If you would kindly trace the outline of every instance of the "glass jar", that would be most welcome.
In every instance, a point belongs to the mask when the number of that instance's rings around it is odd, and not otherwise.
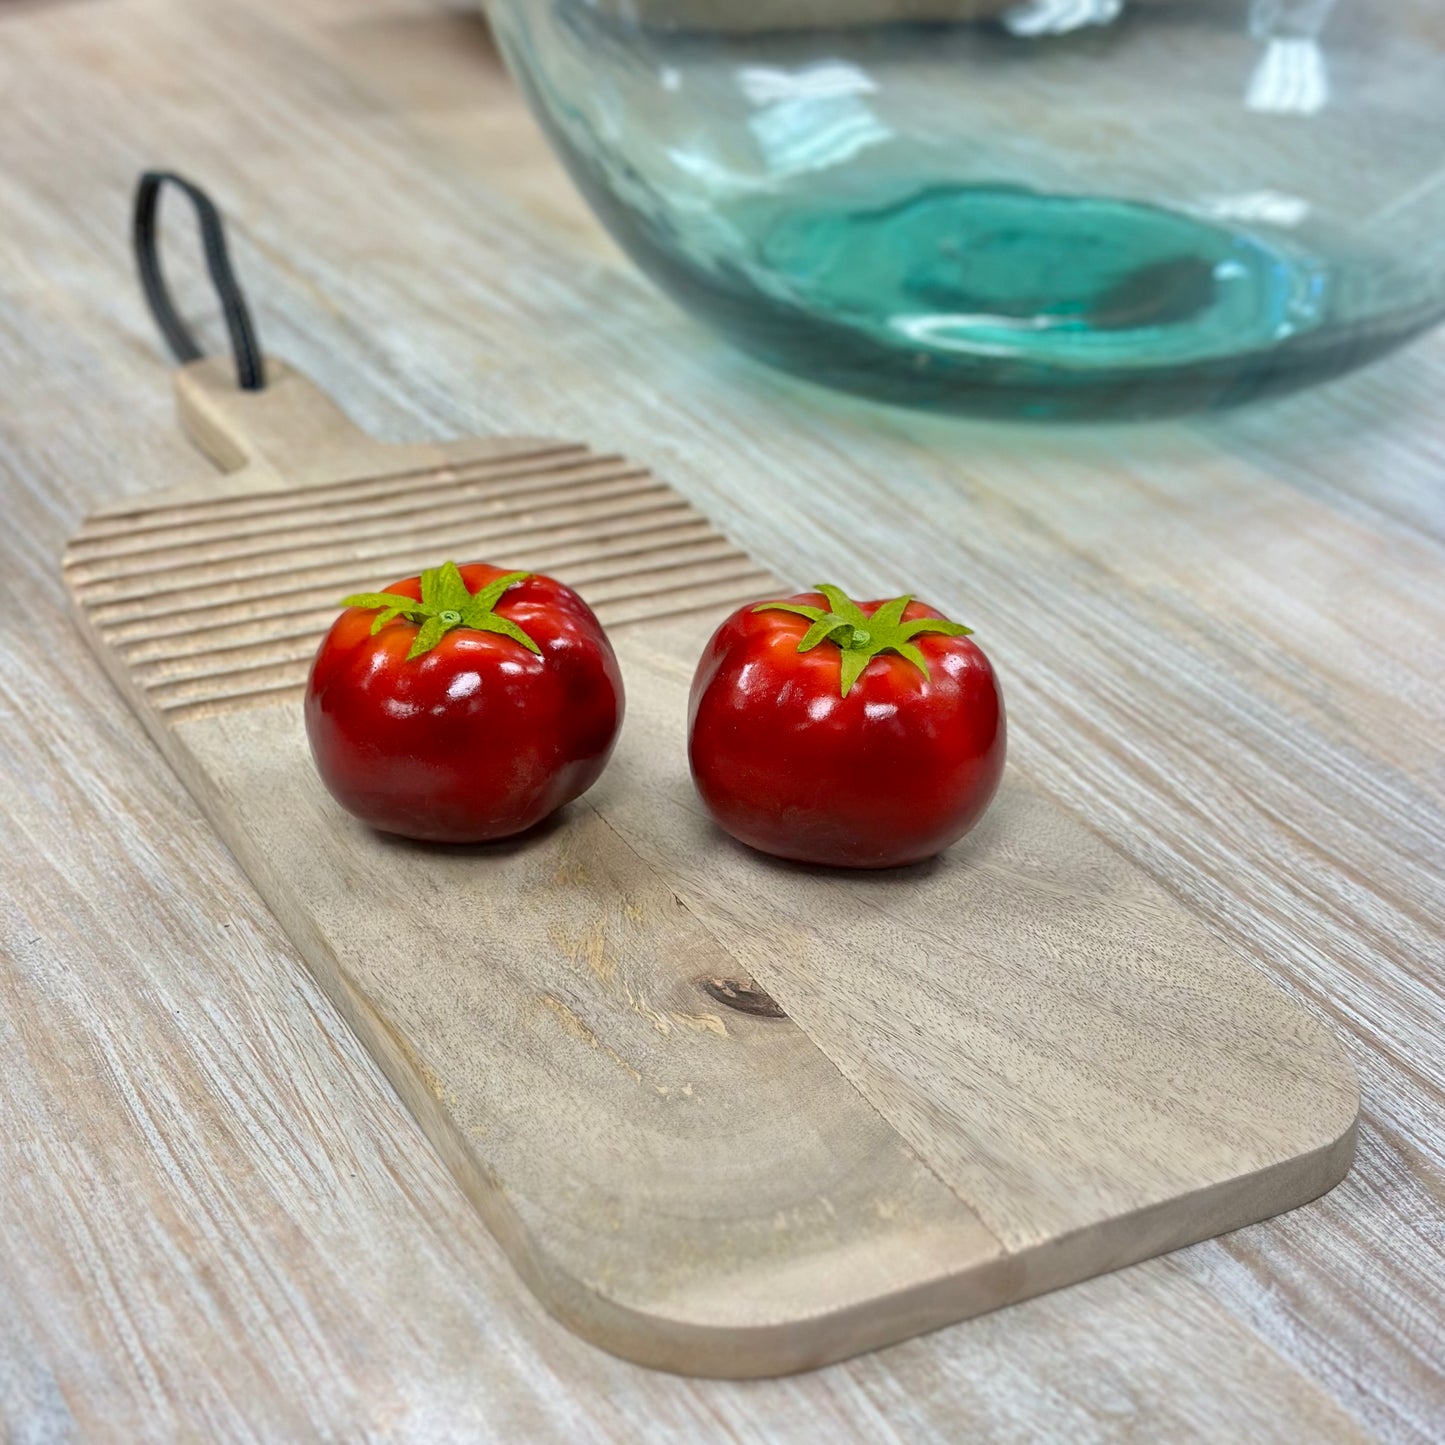
[[[1395,348],[1445,315],[1445,5],[1436,0],[637,0],[491,0],[491,17],[503,49],[545,129],[596,212],[641,267],[681,303],[752,354],[823,384],[932,408],[1034,417],[1136,416],[1231,404],[1333,377]]]

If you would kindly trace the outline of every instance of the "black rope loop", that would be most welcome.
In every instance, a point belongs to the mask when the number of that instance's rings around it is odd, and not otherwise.
[[[141,284],[150,309],[172,353],[181,364],[200,359],[204,353],[176,309],[164,277],[159,253],[157,220],[160,195],[167,181],[181,189],[191,200],[197,214],[208,269],[219,298],[231,342],[239,387],[244,390],[262,390],[265,385],[264,361],[246,300],[231,266],[221,214],[205,191],[173,172],[149,171],[141,175],[134,198],[133,241]]]

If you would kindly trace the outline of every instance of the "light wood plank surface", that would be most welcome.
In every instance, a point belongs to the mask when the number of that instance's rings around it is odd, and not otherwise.
[[[5,822],[0,1026],[0,1435],[17,1439],[1029,1439],[1436,1439],[1444,1423],[1445,1142],[1442,1138],[1442,613],[1445,342],[1438,337],[1361,377],[1265,410],[1184,425],[1044,433],[918,418],[825,396],[730,355],[627,270],[586,218],[506,87],[476,22],[417,0],[91,0],[0,7],[0,473],[7,508],[0,631],[0,806]],[[415,1128],[303,971],[276,925],[90,661],[66,618],[55,560],[82,515],[196,463],[173,427],[165,370],[131,276],[125,221],[134,173],[158,160],[204,179],[235,218],[237,260],[257,302],[263,340],[317,377],[369,428],[400,440],[489,431],[563,434],[642,457],[769,566],[881,594],[905,582],[982,629],[1009,688],[1014,764],[1168,887],[1342,1037],[1364,1080],[1364,1129],[1356,1171],[1324,1201],[1271,1223],[812,1376],[746,1385],[674,1380],[619,1363],[571,1338],[536,1307]],[[568,284],[538,284],[541,252],[566,262]],[[870,518],[871,541],[817,517],[824,516]],[[204,306],[195,271],[178,256],[173,270]]]
[[[691,1375],[763,1378],[827,1364],[1303,1206],[1340,1182],[1354,1154],[1360,1098],[1354,1072],[1330,1031],[1228,950],[1169,894],[1016,773],[1008,773],[982,827],[939,859],[875,877],[775,863],[718,834],[682,766],[688,683],[720,613],[789,590],[725,540],[672,489],[626,460],[523,437],[400,446],[365,437],[314,383],[273,357],[262,391],[239,391],[229,358],[210,357],[177,370],[178,423],[223,471],[92,513],[67,547],[62,570],[82,629],[98,657],[544,1306],[580,1334],[625,1358]],[[309,662],[335,613],[335,592],[386,586],[443,555],[484,556],[566,577],[583,589],[618,649],[627,688],[627,727],[605,777],[552,828],[482,851],[409,847],[354,824],[325,793],[307,753],[300,707]],[[729,978],[787,1006],[766,1019],[734,1012],[716,991]],[[316,616],[312,592],[330,587],[330,607]]]

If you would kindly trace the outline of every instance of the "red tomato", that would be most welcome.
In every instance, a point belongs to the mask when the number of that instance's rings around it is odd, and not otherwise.
[[[554,579],[477,564],[459,568],[449,563],[377,593],[352,597],[322,643],[311,670],[304,709],[308,736],[320,776],[338,803],[374,828],[428,841],[477,842],[519,834],[587,790],[601,774],[614,745],[623,714],[623,689],[615,655],[596,617],[576,593]]]
[[[808,863],[867,869],[902,865],[932,856],[964,835],[984,813],[1000,781],[1005,759],[1005,714],[998,684],[985,654],[965,636],[969,630],[908,597],[856,604],[836,588],[820,585],[817,591],[739,609],[721,625],[704,652],[691,689],[688,754],[698,791],[718,824],[741,841],[764,852]]]

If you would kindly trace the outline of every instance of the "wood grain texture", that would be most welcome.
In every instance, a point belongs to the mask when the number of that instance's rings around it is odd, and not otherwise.
[[[231,475],[226,488],[183,486],[169,499],[94,513],[66,549],[65,576],[101,644],[122,661],[148,707],[170,722],[298,700],[320,637],[334,616],[337,593],[355,589],[358,577],[389,579],[415,574],[439,556],[507,555],[521,568],[560,570],[582,587],[605,625],[623,625],[671,613],[716,611],[766,585],[769,573],[718,534],[684,499],[634,463],[568,443],[509,438],[403,448],[371,444],[308,382],[277,362],[263,399],[236,392],[222,364],[212,360],[179,374],[181,413],[184,427]],[[216,413],[220,397],[236,414],[229,428]]]
[[[196,481],[90,517],[65,552],[64,574],[89,642],[535,1292],[564,1323],[621,1356],[691,1374],[758,1377],[818,1366],[1299,1206],[1337,1184],[1353,1157],[1359,1097],[1352,1070],[1320,1025],[1226,952],[1159,888],[1031,788],[1008,782],[973,843],[919,867],[874,878],[774,865],[723,840],[698,805],[680,767],[690,671],[720,613],[780,587],[642,468],[556,442],[454,442],[441,449],[368,442],[305,377],[273,361],[262,393],[241,393],[223,362],[188,365],[176,375],[181,424],[231,476],[224,496]],[[328,798],[308,760],[299,707],[306,671],[340,592],[382,588],[447,554],[564,574],[596,608],[621,648],[631,721],[606,780],[538,836],[481,850],[414,847],[353,824]],[[764,1017],[713,1006],[722,980],[784,992],[789,1005]],[[138,660],[130,628],[165,625],[167,654]],[[609,541],[622,561],[595,572]]]
[[[1441,676],[1445,350],[1436,338],[1348,382],[1270,408],[1190,425],[1045,433],[942,423],[842,403],[739,362],[620,267],[502,81],[480,26],[417,0],[98,1],[0,10],[0,201],[0,465],[7,507],[0,625],[4,847],[0,1201],[0,1432],[21,1439],[952,1439],[1437,1439],[1441,1433],[1445,1079],[1441,1066]],[[1151,872],[1346,1039],[1365,1083],[1358,1167],[1326,1200],[1272,1222],[806,1378],[741,1386],[654,1376],[589,1349],[543,1316],[137,726],[95,674],[68,621],[53,561],[82,516],[190,466],[124,245],[133,174],[161,158],[208,181],[236,220],[238,263],[259,304],[262,333],[384,436],[536,430],[642,455],[776,570],[883,592],[905,580],[987,628],[1011,692],[1014,763]],[[203,310],[204,285],[180,253],[172,269]]]

